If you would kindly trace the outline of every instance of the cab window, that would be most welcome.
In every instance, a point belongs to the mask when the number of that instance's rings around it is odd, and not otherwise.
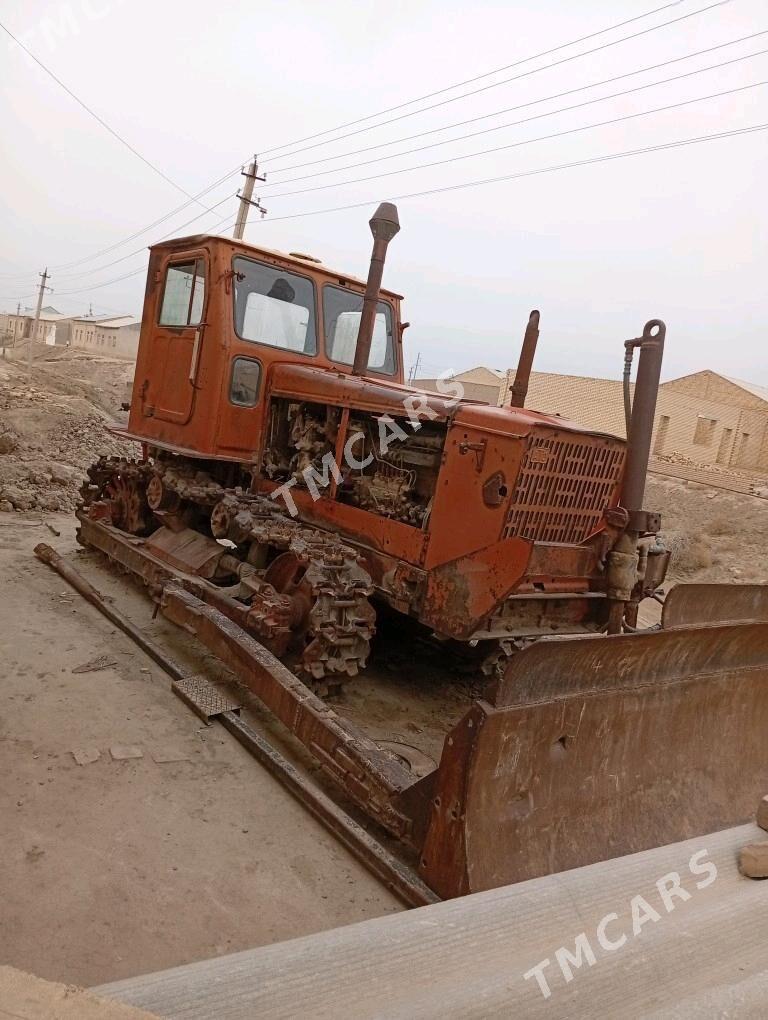
[[[205,296],[205,268],[203,258],[180,263],[175,263],[168,266],[165,279],[159,324],[163,326],[176,327],[197,326],[201,320]]]
[[[279,268],[237,256],[233,261],[235,331],[241,339],[314,356],[317,349],[316,337],[314,284],[308,279]]]
[[[233,404],[244,407],[254,407],[258,403],[261,374],[261,364],[256,360],[244,357],[236,357],[233,362],[230,386],[230,399]]]
[[[363,304],[363,296],[339,287],[327,285],[323,289],[325,338],[328,357],[333,361],[347,365],[353,363]],[[368,370],[391,375],[396,371],[393,332],[393,313],[391,305],[381,300],[377,306],[368,365]]]

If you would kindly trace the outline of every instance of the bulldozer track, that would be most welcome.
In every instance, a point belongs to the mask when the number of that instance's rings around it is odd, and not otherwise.
[[[202,472],[180,471],[159,464],[104,456],[89,468],[81,490],[82,501],[78,513],[127,533],[151,537],[167,523],[172,533],[184,529],[184,510],[192,508],[196,517],[207,523],[206,540],[219,543],[219,559],[223,578],[235,583],[219,586],[245,608],[243,625],[278,656],[286,657],[324,693],[342,678],[353,677],[366,665],[375,628],[375,612],[368,599],[374,590],[370,578],[359,562],[358,552],[332,535],[291,519],[272,499],[219,485]]]

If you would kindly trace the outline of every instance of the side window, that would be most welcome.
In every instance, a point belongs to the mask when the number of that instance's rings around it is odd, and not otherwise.
[[[235,330],[241,339],[295,352],[313,355],[317,350],[315,323],[315,295],[312,281],[277,267],[238,257],[234,261],[235,278],[234,295]]]
[[[327,334],[328,356],[332,360],[347,364],[353,364],[361,317],[360,311],[341,311],[335,319],[331,333]],[[381,312],[376,313],[368,365],[371,370],[386,370],[388,346],[388,335],[385,315]]]
[[[349,366],[353,363],[363,304],[363,295],[332,285],[327,285],[323,287],[324,321],[327,355],[332,360]],[[394,318],[392,306],[387,301],[378,301],[368,365],[369,370],[387,374],[394,374],[396,367],[394,347]]]
[[[197,325],[201,320],[205,296],[205,286],[204,263],[202,258],[188,262],[173,264],[167,268],[159,324],[163,326],[182,327]]]
[[[258,403],[261,373],[261,364],[256,360],[244,357],[236,357],[233,361],[230,388],[230,401],[236,405],[246,407],[253,407]]]

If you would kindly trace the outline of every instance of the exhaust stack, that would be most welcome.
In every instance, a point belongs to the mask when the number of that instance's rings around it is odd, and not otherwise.
[[[535,309],[531,311],[525,332],[522,346],[511,392],[510,406],[524,408],[539,335],[539,328],[540,312]]]
[[[352,373],[359,376],[366,375],[371,346],[386,254],[389,243],[400,230],[397,208],[394,204],[385,202],[380,204],[369,223],[374,240],[355,351]]]

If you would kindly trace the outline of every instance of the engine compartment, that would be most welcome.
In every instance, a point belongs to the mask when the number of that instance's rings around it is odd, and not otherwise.
[[[446,425],[429,421],[414,422],[406,416],[389,416],[356,409],[347,410],[336,406],[277,398],[271,402],[262,472],[269,481],[282,483],[291,482],[296,486],[389,519],[422,529],[427,527],[446,437]]]

